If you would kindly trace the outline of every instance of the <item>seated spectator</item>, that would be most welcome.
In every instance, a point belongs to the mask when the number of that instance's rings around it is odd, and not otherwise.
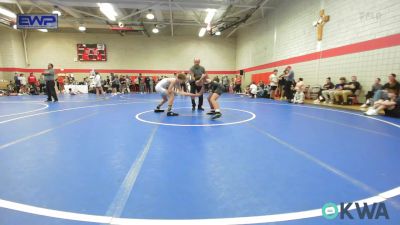
[[[278,75],[277,77],[278,70],[276,69],[275,68],[273,72],[269,77],[269,81],[270,89],[269,94],[271,99],[274,99],[275,97],[275,92],[278,86]]]
[[[15,85],[11,80],[7,86],[8,90],[9,93],[13,93],[15,90]]]
[[[362,105],[359,107],[364,108],[365,108],[369,106],[370,106],[372,96],[373,97],[375,93],[375,92],[381,89],[382,89],[383,86],[380,84],[381,80],[380,78],[376,78],[374,84],[372,86],[371,90],[369,91],[368,92],[365,97],[366,97],[366,102]]]
[[[400,118],[400,97],[398,96],[398,92],[394,93],[395,92],[389,92],[388,95],[389,100],[383,100],[381,99],[375,102],[374,103],[373,107],[372,107],[366,112],[363,114],[370,116],[378,115],[379,111],[384,110],[386,116]]]
[[[257,84],[256,86],[255,82],[252,82],[250,86],[249,87],[250,91],[249,93],[251,97],[252,98],[256,98],[257,93],[258,89]]]
[[[325,100],[325,102],[323,103],[333,104],[334,97],[335,91],[340,90],[342,90],[346,82],[346,78],[345,77],[341,77],[339,80],[339,84],[336,84],[334,88],[332,89],[322,91],[322,94]]]
[[[388,79],[388,83],[387,83],[383,86],[381,90],[378,90],[376,91],[372,100],[370,100],[370,104],[374,104],[372,103],[381,99],[384,100],[388,100],[388,92],[397,93],[400,91],[400,84],[396,79],[396,74],[393,73],[389,75]]]
[[[336,103],[338,103],[340,102],[340,98],[342,98],[342,104],[347,105],[348,97],[348,96],[353,95],[355,94],[356,90],[359,90],[361,86],[359,82],[357,81],[357,77],[355,76],[353,76],[351,77],[352,81],[344,85],[342,89],[340,90],[336,90],[334,93],[334,95]]]
[[[318,96],[316,100],[313,102],[317,104],[323,101],[325,101],[327,100],[323,97],[322,92],[326,90],[330,90],[334,89],[335,85],[331,82],[331,78],[330,77],[326,78],[326,82],[322,87],[318,94]]]
[[[297,104],[295,103],[303,104],[304,102],[305,95],[304,94],[305,89],[305,85],[303,81],[303,78],[299,78],[298,82],[296,83],[295,90],[296,92],[293,101],[293,103]]]
[[[261,80],[260,80],[257,85],[257,97],[261,97],[260,98],[264,97],[265,93],[265,87],[267,86],[265,86],[263,81]]]

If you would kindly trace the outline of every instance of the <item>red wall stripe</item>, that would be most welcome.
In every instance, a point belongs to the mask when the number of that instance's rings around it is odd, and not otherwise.
[[[290,65],[303,62],[306,62],[319,59],[345,55],[379,49],[391,47],[400,45],[400,34],[395,34],[388,36],[384,37],[365,41],[347,45],[326,50],[320,52],[316,52],[300,56],[290,58],[269,63],[244,69],[245,72],[255,71],[270,68],[281,66]]]
[[[396,34],[388,36],[374,39],[356,43],[334,48],[325,50],[320,52],[316,52],[304,55],[294,57],[273,62],[243,69],[246,72],[250,72],[265,69],[282,66],[288,65],[292,65],[297,63],[306,62],[319,59],[339,56],[356,53],[385,48],[396,46],[400,45],[400,34]],[[155,74],[172,74],[176,72],[182,72],[179,70],[138,70],[116,69],[99,69],[98,72],[103,73],[132,73]],[[0,67],[0,71],[7,72],[31,72],[40,73],[45,69],[16,68]],[[231,71],[206,71],[210,74],[217,75],[234,75],[239,74],[239,71]],[[91,69],[64,69],[63,73],[89,73]]]

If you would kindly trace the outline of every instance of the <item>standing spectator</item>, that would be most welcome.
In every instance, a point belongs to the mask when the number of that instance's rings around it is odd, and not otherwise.
[[[140,74],[138,77],[135,78],[134,83],[134,92],[140,92],[140,87],[139,85],[140,81],[140,77],[139,79]]]
[[[240,76],[241,75],[237,75],[235,79],[235,93],[241,93],[242,91],[241,84],[242,86],[242,80]]]
[[[292,66],[287,66],[286,68],[287,72],[288,73],[283,76],[285,79],[285,87],[284,89],[286,98],[289,103],[291,103],[293,98],[293,94],[292,85],[294,85],[295,80],[294,76],[295,76],[294,72],[291,67]]]
[[[119,75],[114,75],[114,73],[111,77],[112,93],[112,95],[117,95],[117,93],[119,90],[120,82],[118,76]]]
[[[97,96],[100,95],[104,95],[104,92],[102,86],[102,80],[100,75],[96,70],[95,74],[96,74],[94,79],[95,83],[96,94]]]
[[[229,80],[228,75],[227,77],[226,75],[222,77],[222,84],[224,88],[224,92],[228,92],[229,90]]]
[[[127,93],[130,93],[130,89],[132,84],[131,79],[131,78],[128,74],[126,77],[126,81]]]
[[[204,67],[200,65],[200,59],[196,58],[194,60],[194,64],[190,69],[191,78],[190,80],[191,88],[190,92],[194,94],[195,94],[201,91],[202,87],[200,87],[196,86],[195,81],[200,79],[202,76],[206,74],[206,71]],[[203,107],[202,109],[203,101],[203,93],[202,95],[197,98],[199,98],[198,105],[198,110],[204,111]],[[196,107],[195,97],[191,97],[192,109],[192,111],[194,111]]]
[[[39,79],[39,83],[40,93],[44,93],[45,91],[45,85],[46,83],[43,75],[41,75]]]
[[[151,93],[150,84],[150,78],[151,77],[147,76],[145,78],[145,90],[147,93]]]
[[[278,79],[277,75],[278,71],[277,69],[274,69],[273,73],[269,76],[270,94],[269,92],[270,96],[271,99],[275,99],[275,92],[278,86]]]
[[[154,78],[153,77],[149,77],[149,93],[153,93],[155,84]]]
[[[357,89],[358,90],[359,90],[361,86],[359,82],[357,81],[357,77],[355,76],[353,76],[351,77],[352,81],[348,83],[343,86],[343,89],[335,91],[334,95],[335,99],[335,100],[338,104],[340,101],[340,96],[342,99],[342,104],[347,105],[348,97],[350,95],[354,95]]]
[[[57,79],[58,84],[58,88],[61,94],[62,93],[64,92],[64,76],[58,76]]]
[[[142,95],[144,93],[144,89],[145,85],[144,80],[142,76],[142,74],[139,74],[138,80],[139,86],[139,90]]]
[[[381,80],[380,78],[376,78],[374,84],[372,86],[371,90],[367,92],[366,97],[365,95],[366,99],[366,102],[362,105],[359,107],[364,108],[365,108],[369,106],[370,104],[371,98],[374,96],[375,92],[379,90],[383,87],[380,82],[381,82]]]
[[[125,76],[122,75],[120,79],[119,78],[120,82],[120,89],[122,90],[120,90],[122,94],[125,94],[126,92],[126,81]]]
[[[15,73],[14,75],[15,91],[17,94],[20,92],[21,83],[19,77],[18,73]]]
[[[27,81],[25,76],[23,76],[25,75],[21,73],[18,79],[19,79],[20,83],[20,89],[22,92],[22,94],[26,94],[27,92]]]
[[[235,87],[235,81],[234,83],[235,79],[236,78],[231,78],[231,81],[229,85],[229,93],[232,93],[230,94],[234,93]]]
[[[334,88],[334,84],[331,82],[331,78],[329,76],[327,79],[326,77],[326,82],[321,89],[318,94],[318,96],[316,100],[314,102],[315,104],[319,104],[322,101],[326,101],[326,99],[322,96],[322,92],[326,90],[330,90]]]
[[[74,74],[70,74],[69,77],[70,81],[69,84],[71,84],[75,85],[76,83],[75,79]]]
[[[293,103],[297,104],[295,103],[303,104],[304,102],[305,97],[304,93],[305,89],[305,85],[303,81],[303,78],[299,78],[298,82],[296,84],[295,89],[296,91],[293,102]]]
[[[53,97],[54,101],[54,102],[58,102],[58,98],[55,89],[55,74],[52,63],[49,63],[48,65],[48,69],[43,72],[42,75],[44,75],[44,76],[46,83],[47,94],[48,98],[47,97],[47,102],[51,102]]]
[[[285,92],[284,90],[286,81],[284,77],[284,76],[288,74],[288,70],[285,69],[283,72],[283,74],[279,75],[278,79],[278,83],[279,99],[282,100],[283,100],[284,95],[285,97]]]
[[[36,84],[37,80],[33,73],[30,73],[29,78],[28,76],[28,81],[31,91],[31,93],[35,94],[39,94],[37,92]]]

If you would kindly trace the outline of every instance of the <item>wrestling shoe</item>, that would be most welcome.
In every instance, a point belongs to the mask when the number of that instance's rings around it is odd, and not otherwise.
[[[176,113],[175,113],[171,111],[170,110],[167,114],[167,116],[177,116],[180,114]]]
[[[215,111],[211,111],[206,113],[208,115],[215,115],[217,113]]]
[[[212,118],[212,120],[214,120],[219,118],[223,115],[219,112],[216,112]]]

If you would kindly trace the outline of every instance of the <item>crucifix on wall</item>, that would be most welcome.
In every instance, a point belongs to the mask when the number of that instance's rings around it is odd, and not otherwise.
[[[320,41],[322,40],[323,34],[323,29],[325,24],[329,21],[330,17],[329,15],[325,15],[324,9],[323,9],[321,10],[320,11],[320,16],[318,20],[319,21],[314,22],[314,26],[317,27],[317,40]]]

